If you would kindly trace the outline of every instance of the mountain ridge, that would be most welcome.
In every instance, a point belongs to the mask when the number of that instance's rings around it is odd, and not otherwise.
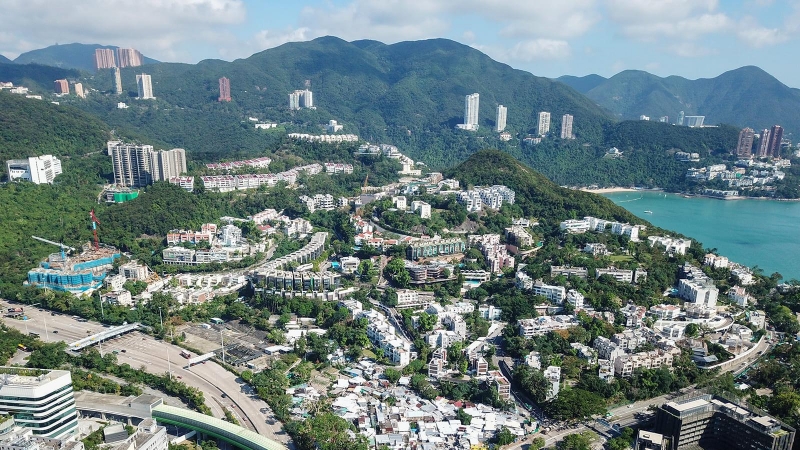
[[[715,77],[692,80],[674,75],[662,77],[638,70],[625,70],[607,79],[584,93],[588,97],[620,119],[638,119],[641,114],[656,119],[662,116],[668,116],[673,124],[679,111],[684,111],[685,115],[704,115],[706,124],[728,123],[741,127],[748,126],[758,130],[780,123],[789,132],[800,132],[800,90],[787,86],[762,69],[755,66],[745,66],[722,73]]]
[[[74,69],[95,72],[95,66],[94,54],[96,49],[100,48],[116,50],[121,47],[110,45],[71,43],[69,44],[57,44],[43,48],[33,50],[20,54],[13,62],[17,64],[36,64],[52,66],[67,69]],[[158,61],[143,55],[143,64],[151,64],[158,63]]]

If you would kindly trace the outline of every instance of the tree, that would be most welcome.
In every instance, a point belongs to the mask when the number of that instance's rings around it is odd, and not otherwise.
[[[694,323],[690,323],[690,324],[686,326],[685,333],[686,336],[693,338],[699,336],[700,328],[699,324]]]
[[[590,432],[585,432],[581,433],[577,433],[568,435],[556,446],[560,450],[591,450],[591,445],[593,438],[593,434]]]
[[[401,378],[402,374],[401,372],[395,369],[391,368],[388,368],[384,370],[384,375],[389,382],[393,384],[396,384],[400,378]]]
[[[419,324],[419,330],[423,332],[427,332],[432,331],[437,321],[436,315],[430,314],[426,312],[421,312],[418,318]]]
[[[546,410],[554,417],[560,420],[581,420],[590,416],[604,414],[606,411],[606,406],[605,399],[595,393],[576,388],[573,389],[565,389],[560,392],[558,397],[546,406]]]
[[[538,450],[542,449],[546,446],[546,442],[544,438],[540,436],[539,436],[535,438],[534,439],[531,443],[529,450]]]
[[[359,280],[365,283],[371,282],[377,274],[377,270],[374,266],[371,260],[367,259],[361,261],[358,268]]]
[[[515,437],[510,431],[507,427],[503,427],[500,431],[496,433],[495,438],[495,442],[499,445],[497,446],[502,446],[510,444],[515,441]]]
[[[457,411],[456,418],[460,421],[462,425],[469,425],[471,424],[472,416],[466,413],[464,409],[465,408],[459,408]]]

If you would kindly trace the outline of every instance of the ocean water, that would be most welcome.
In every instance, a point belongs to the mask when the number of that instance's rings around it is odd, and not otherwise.
[[[655,192],[623,192],[604,195],[615,203],[636,215],[662,228],[679,232],[702,242],[705,248],[716,248],[719,253],[738,263],[748,266],[758,266],[767,275],[777,272],[781,273],[785,280],[800,279],[800,202],[787,202],[764,200],[722,200],[707,198],[685,198],[680,195]]]

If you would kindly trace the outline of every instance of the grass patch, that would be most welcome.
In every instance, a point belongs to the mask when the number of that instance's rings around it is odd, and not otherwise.
[[[624,262],[631,261],[635,258],[629,255],[612,255],[608,258],[613,262]]]

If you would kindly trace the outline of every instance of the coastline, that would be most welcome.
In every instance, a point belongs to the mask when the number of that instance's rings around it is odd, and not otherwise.
[[[615,193],[624,192],[635,192],[642,191],[642,189],[638,189],[621,187],[613,187],[609,188],[596,188],[598,189],[580,188],[579,191],[587,192],[597,194]]]

